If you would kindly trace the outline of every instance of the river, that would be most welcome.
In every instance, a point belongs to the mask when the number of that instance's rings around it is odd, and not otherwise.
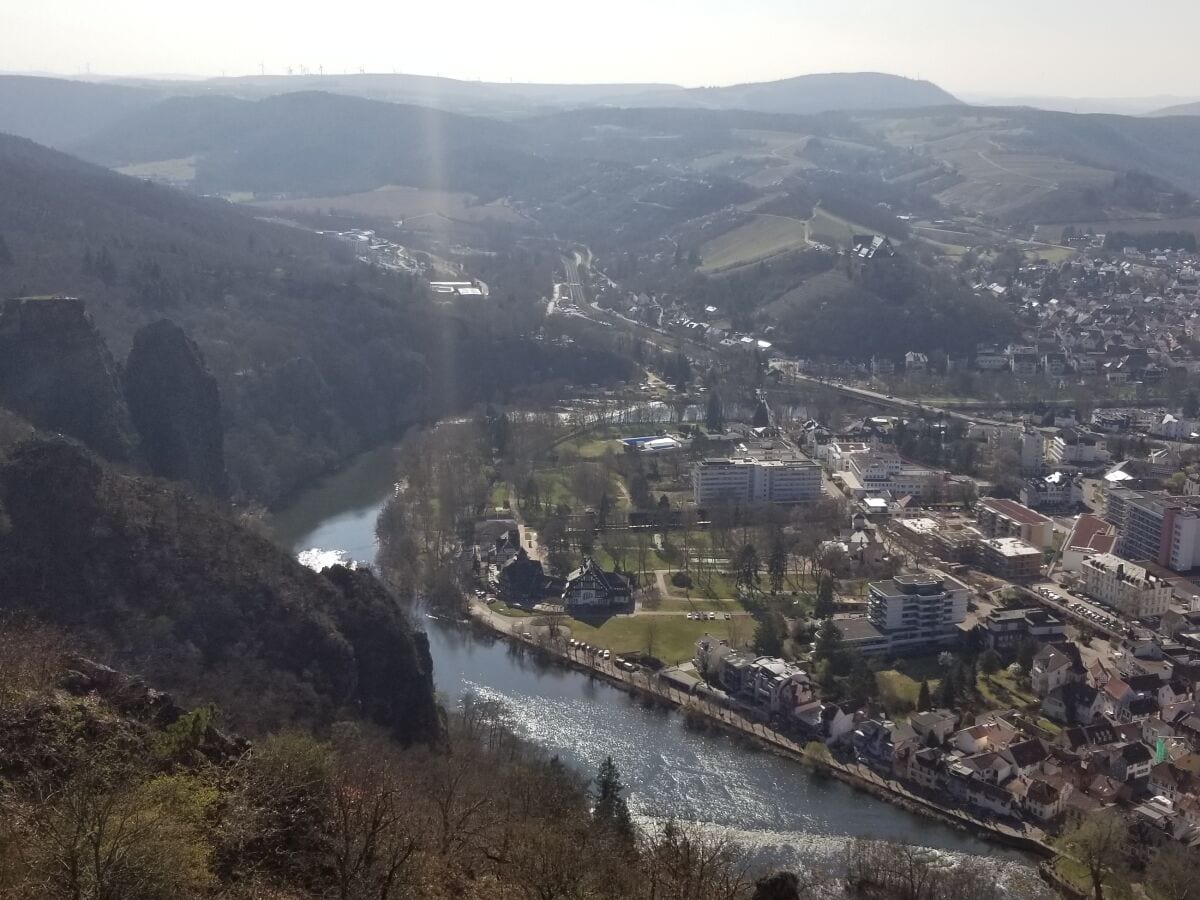
[[[613,757],[629,790],[630,808],[642,822],[672,818],[723,831],[764,858],[778,863],[835,852],[850,835],[904,840],[958,854],[987,855],[1008,864],[1023,857],[860,792],[734,737],[692,732],[678,712],[646,709],[632,696],[578,672],[540,664],[502,640],[477,637],[461,626],[425,618],[435,670],[435,681],[442,703],[452,705],[467,691],[505,703],[519,731],[584,772],[592,773],[607,754]],[[375,519],[392,490],[389,447],[362,455],[353,465],[307,490],[273,519],[277,539],[294,552],[312,548],[344,551],[361,562],[375,558]]]

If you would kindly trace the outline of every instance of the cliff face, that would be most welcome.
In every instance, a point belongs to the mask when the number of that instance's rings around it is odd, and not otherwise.
[[[208,370],[196,344],[173,322],[161,320],[139,330],[135,335],[124,373],[125,396],[134,423],[141,438],[141,450],[152,473],[169,479],[187,482],[210,495],[223,496],[227,491],[220,395],[216,381]]]
[[[80,300],[74,298],[54,297],[9,299],[0,313],[0,404],[15,411],[40,428],[75,437],[111,461],[126,462],[134,457],[135,437],[121,389],[117,366]]]
[[[14,446],[0,471],[0,585],[5,610],[30,613],[76,635],[116,667],[140,672],[191,702],[215,701],[233,727],[252,734],[298,725],[322,726],[346,714],[362,715],[406,741],[427,741],[439,733],[428,650],[393,597],[368,573],[335,568],[320,574],[307,570],[263,537],[240,525],[216,505],[200,502],[162,482],[117,474],[74,444],[61,439],[34,439]]]

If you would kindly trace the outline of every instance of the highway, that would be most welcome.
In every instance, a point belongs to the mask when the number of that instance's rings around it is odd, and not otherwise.
[[[566,275],[565,285],[569,301],[582,310],[587,304],[585,293],[579,274],[579,265],[580,257],[576,252],[569,257],[562,257]]]

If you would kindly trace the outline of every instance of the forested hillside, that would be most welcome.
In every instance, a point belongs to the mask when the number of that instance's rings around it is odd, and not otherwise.
[[[140,327],[166,317],[197,345],[219,386],[230,487],[235,495],[272,502],[313,476],[421,419],[478,399],[502,399],[506,391],[534,381],[574,380],[586,383],[624,376],[629,364],[607,353],[563,349],[515,334],[516,310],[509,314],[503,300],[484,311],[433,306],[420,283],[356,263],[345,246],[317,235],[259,221],[243,209],[114,174],[20,139],[0,136],[0,236],[8,252],[0,258],[0,296],[59,293],[80,295],[116,360],[124,360]]]
[[[16,432],[0,459],[0,556],[5,612],[23,612],[62,628],[107,661],[140,672],[192,702],[216,701],[239,728],[255,733],[296,725],[321,726],[350,711],[406,740],[428,740],[437,734],[430,661],[424,637],[414,633],[397,601],[368,573],[334,568],[320,575],[305,569],[265,537],[233,521],[223,508],[193,499],[169,483],[116,473],[75,444],[59,439],[20,439]]]

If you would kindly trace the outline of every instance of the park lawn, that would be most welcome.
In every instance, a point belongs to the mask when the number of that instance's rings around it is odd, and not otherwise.
[[[698,579],[694,579],[691,591],[692,596],[718,600],[734,599],[738,596],[737,591],[732,579],[728,575],[721,573],[712,573],[711,575],[707,574]],[[681,590],[672,586],[673,591],[682,594]]]
[[[673,665],[689,660],[693,657],[695,640],[707,633],[719,639],[730,639],[729,621],[689,621],[684,615],[658,616],[645,615],[612,617],[598,623],[569,618],[565,622],[570,628],[573,637],[593,645],[612,650],[616,654],[650,652],[666,664]],[[743,626],[741,630],[743,637],[752,632]]]
[[[691,599],[674,595],[661,598],[655,608],[661,611],[713,611],[721,614],[726,612],[735,613],[744,611],[741,602],[736,600],[714,599],[698,596],[693,592]]]
[[[570,469],[566,467],[546,468],[536,470],[535,476],[538,484],[543,507],[553,510],[557,505],[564,504],[574,510],[580,505],[570,487]]]
[[[489,496],[489,506],[496,508],[507,508],[509,504],[509,489],[506,482],[498,482],[492,486]]]
[[[582,442],[575,447],[580,457],[590,459],[597,459],[606,455],[611,449],[615,454],[623,451],[615,438],[597,437]]]

